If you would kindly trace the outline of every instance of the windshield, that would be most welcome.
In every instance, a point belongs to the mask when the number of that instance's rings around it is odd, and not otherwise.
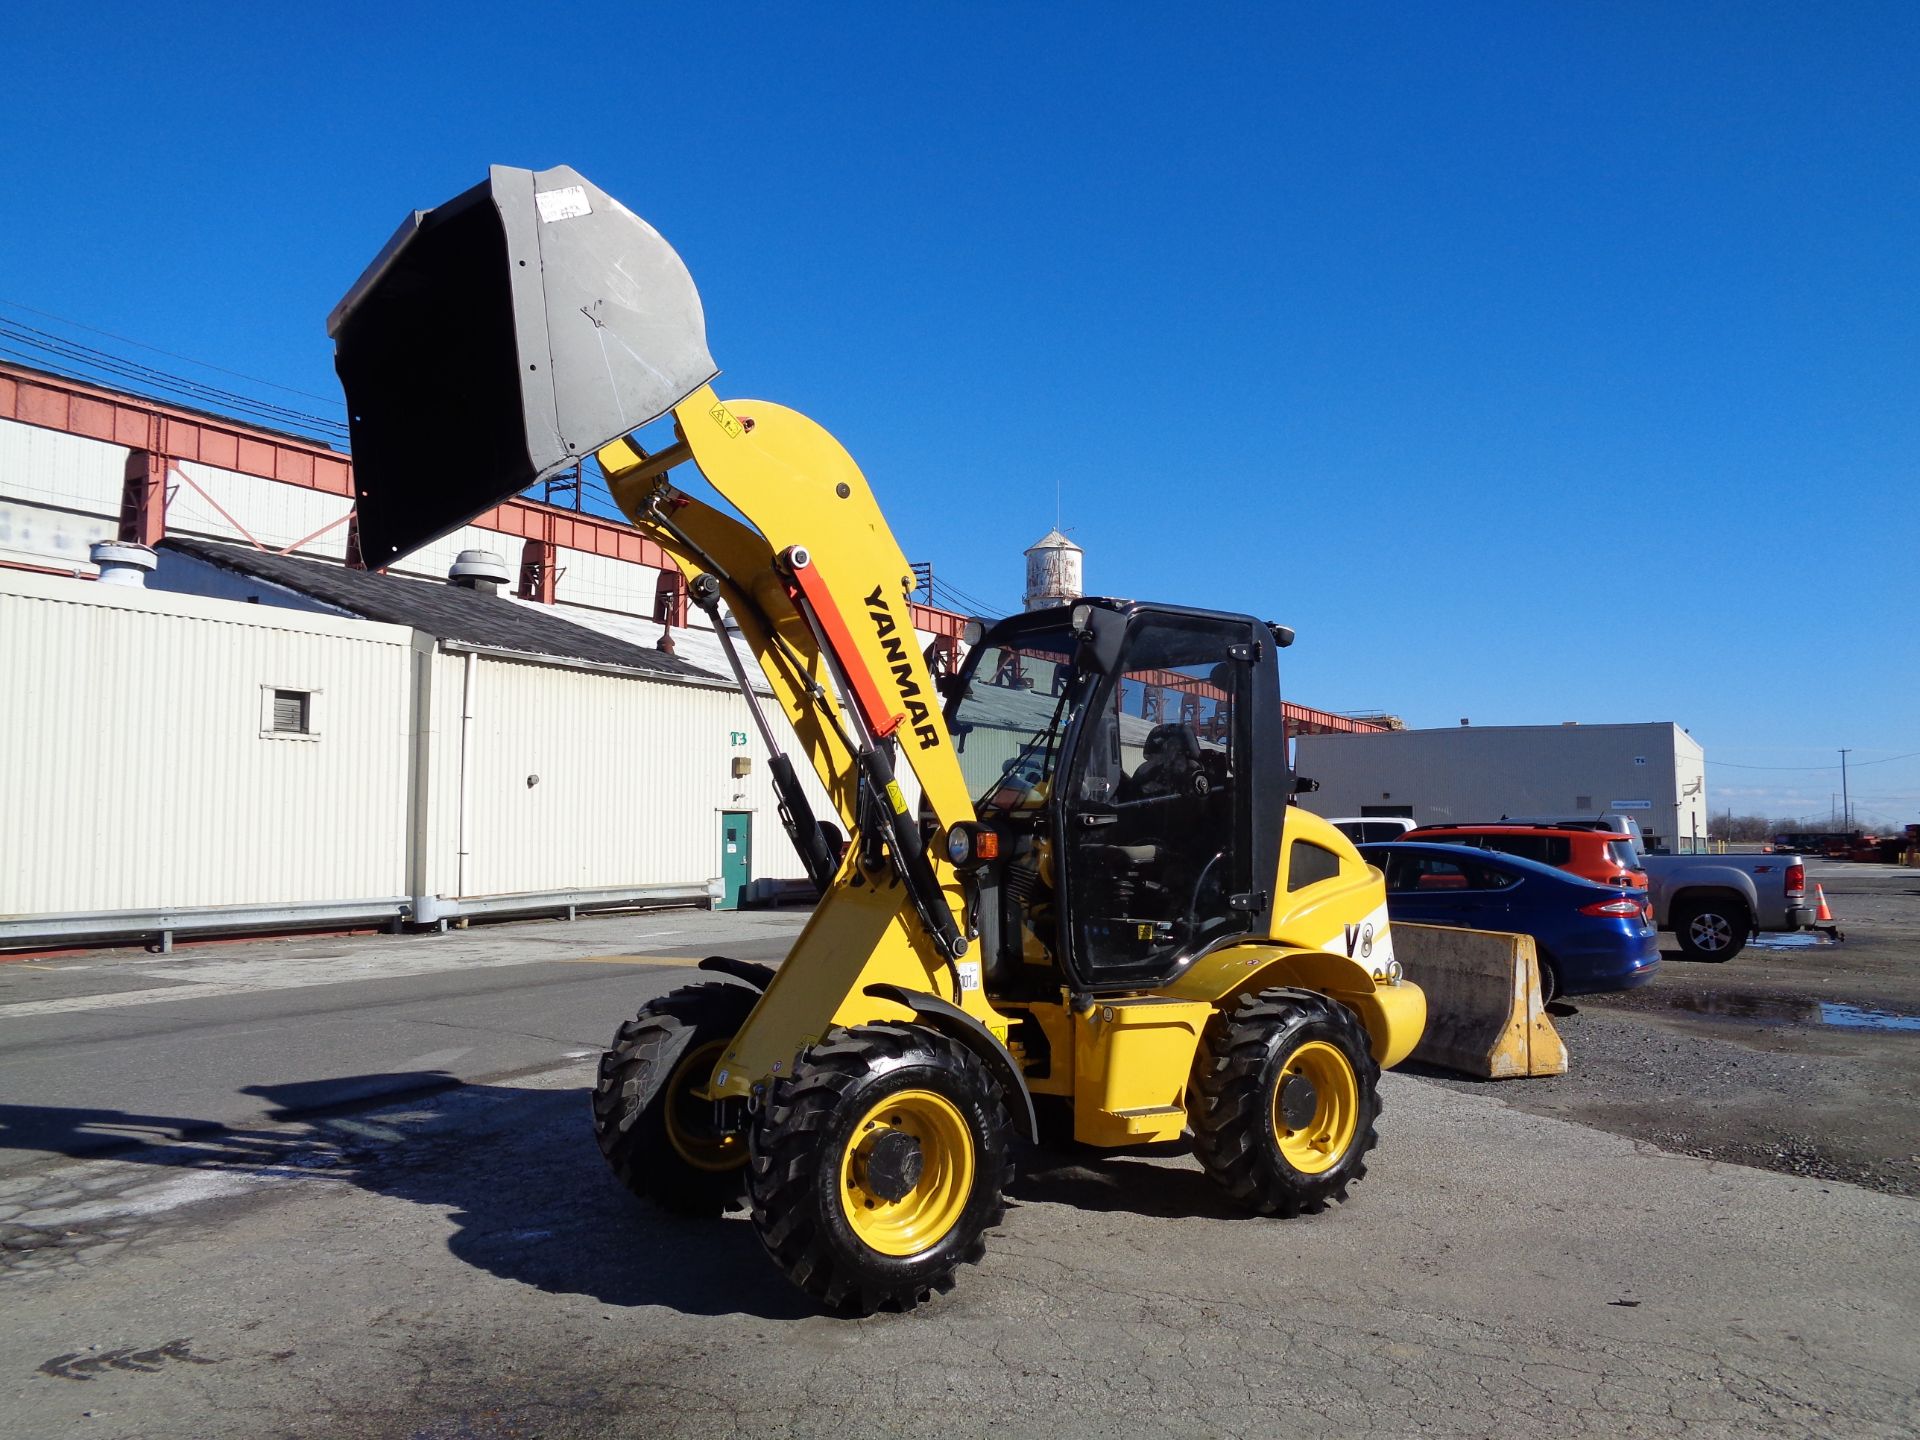
[[[1011,809],[1041,803],[1055,767],[1060,740],[1072,715],[1069,700],[1073,642],[1064,628],[1048,628],[1009,637],[1008,643],[985,645],[969,656],[965,687],[950,719],[960,763],[977,808]]]

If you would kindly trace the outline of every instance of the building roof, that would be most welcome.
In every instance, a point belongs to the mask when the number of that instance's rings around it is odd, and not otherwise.
[[[726,678],[652,647],[641,647],[560,618],[550,607],[520,604],[508,597],[437,582],[409,579],[240,546],[182,537],[168,537],[159,547],[295,592],[359,618],[408,626],[447,642],[538,657],[564,658],[646,672],[665,678],[720,681]]]

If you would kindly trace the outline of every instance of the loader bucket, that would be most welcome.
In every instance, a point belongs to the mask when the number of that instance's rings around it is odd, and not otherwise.
[[[368,568],[380,568],[660,416],[715,376],[698,293],[679,255],[647,224],[567,166],[538,172],[495,165],[487,180],[433,210],[413,213],[328,318],[349,417],[361,557]]]

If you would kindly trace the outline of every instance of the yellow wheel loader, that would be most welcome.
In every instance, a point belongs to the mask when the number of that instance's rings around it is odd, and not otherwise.
[[[329,318],[350,415],[362,560],[377,569],[536,482],[595,455],[629,520],[671,556],[725,648],[781,798],[781,818],[823,899],[778,969],[715,956],[712,979],[645,1003],[602,1058],[592,1109],[598,1142],[622,1183],[680,1213],[716,1214],[745,1202],[768,1253],[796,1284],[831,1309],[907,1308],[948,1287],[1002,1217],[1014,1138],[1039,1139],[1043,1108],[1077,1143],[1112,1148],[1183,1139],[1225,1193],[1257,1215],[1296,1216],[1345,1198],[1376,1138],[1377,1076],[1415,1047],[1426,1003],[1395,962],[1381,878],[1329,824],[1293,806],[1277,661],[1292,632],[1244,615],[1091,597],[1014,617],[972,634],[963,663],[937,666],[922,652],[906,601],[916,582],[867,481],[840,443],[809,418],[772,402],[719,398],[699,298],[679,257],[653,229],[574,171],[494,168],[483,184],[405,223]],[[835,815],[816,817],[787,746],[818,775]]]

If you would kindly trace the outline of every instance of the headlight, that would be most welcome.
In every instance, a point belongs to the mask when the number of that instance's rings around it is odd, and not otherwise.
[[[1090,632],[1092,607],[1086,604],[1077,604],[1070,610],[1070,628],[1075,635],[1084,635]]]
[[[948,860],[957,868],[968,868],[998,857],[999,838],[996,832],[984,826],[965,822],[952,826],[947,835],[946,847]]]

